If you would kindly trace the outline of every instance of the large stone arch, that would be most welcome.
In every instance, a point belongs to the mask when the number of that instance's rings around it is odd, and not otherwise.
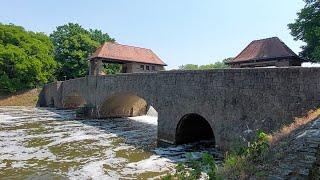
[[[98,108],[100,118],[117,117],[132,117],[137,116],[146,115],[148,110],[149,105],[145,99],[135,93],[129,92],[119,92],[107,97],[101,104]]]
[[[73,109],[85,106],[87,104],[86,100],[83,96],[82,97],[80,93],[76,92],[72,92],[70,93],[63,98],[62,101],[63,108],[69,109]]]
[[[180,144],[184,144],[196,142],[204,140],[208,141],[212,141],[212,143],[215,143],[215,138],[213,130],[209,122],[202,116],[198,114],[194,113],[190,113],[183,116],[178,123],[176,129],[175,140],[175,144],[179,145]]]

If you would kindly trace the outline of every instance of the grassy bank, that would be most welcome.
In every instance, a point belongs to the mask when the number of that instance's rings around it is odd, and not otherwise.
[[[33,90],[28,90],[14,93],[10,94],[1,93],[0,96],[0,106],[30,106],[35,107],[37,103],[39,94],[41,90],[42,89],[31,89]]]

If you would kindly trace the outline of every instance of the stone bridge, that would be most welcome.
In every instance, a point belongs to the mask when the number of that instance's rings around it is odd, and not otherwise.
[[[100,117],[105,117],[117,111],[128,116],[133,115],[139,115],[142,106],[135,110],[135,105],[144,103],[155,108],[158,113],[158,139],[159,143],[180,144],[205,139],[212,139],[221,149],[228,149],[235,143],[253,135],[255,131],[260,129],[269,132],[275,131],[285,124],[293,122],[294,117],[300,116],[310,110],[320,106],[320,68],[276,68],[270,69],[260,68],[258,69],[234,69],[199,71],[169,71],[149,73],[124,74],[101,76],[91,76],[48,84],[44,87],[39,101],[41,106],[48,106],[52,105],[58,108],[66,108],[83,106],[87,104],[96,107]]]

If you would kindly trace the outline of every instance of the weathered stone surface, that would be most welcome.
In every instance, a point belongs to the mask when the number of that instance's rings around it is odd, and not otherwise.
[[[155,108],[158,112],[159,117],[158,122],[158,139],[164,142],[175,143],[176,139],[176,131],[177,125],[183,116],[190,113],[195,113],[200,115],[208,121],[215,135],[215,142],[222,148],[227,148],[231,146],[233,142],[247,136],[246,132],[253,131],[261,129],[269,133],[278,129],[284,124],[288,124],[292,122],[294,117],[302,115],[309,110],[319,106],[320,102],[320,68],[283,68],[263,69],[234,69],[199,71],[172,71],[153,73],[124,74],[103,76],[92,76],[60,82],[51,83],[44,87],[41,101],[43,106],[53,104],[55,107],[64,108],[65,101],[73,94],[80,95],[87,104],[91,104],[97,107],[101,106],[108,98],[117,93],[132,93],[146,100],[147,103]]]
[[[318,150],[316,154],[316,160],[313,165],[312,169],[310,170],[309,179],[320,179],[320,143],[318,149]]]
[[[269,159],[272,163],[265,165],[268,169],[264,169],[269,175],[269,179],[319,179],[319,165],[317,164],[319,161],[320,144],[312,139],[320,138],[320,128],[316,128],[320,123],[320,118],[303,127],[299,128],[287,137],[284,141],[289,142],[284,146],[280,144],[272,149],[273,153],[281,152],[282,155],[278,157]],[[277,161],[279,163],[273,163]]]

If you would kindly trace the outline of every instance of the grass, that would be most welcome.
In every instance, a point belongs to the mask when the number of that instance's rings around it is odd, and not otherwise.
[[[287,137],[295,131],[304,127],[311,122],[315,120],[320,117],[320,108],[317,109],[313,110],[312,110],[308,112],[306,116],[295,118],[294,122],[289,125],[287,125],[283,126],[280,130],[272,134],[268,135],[268,139],[271,146],[275,146],[275,145],[279,144],[279,142]]]
[[[35,107],[37,104],[38,99],[41,89],[32,89],[30,90],[22,91],[10,94],[8,94],[0,93],[0,106],[28,106]]]

